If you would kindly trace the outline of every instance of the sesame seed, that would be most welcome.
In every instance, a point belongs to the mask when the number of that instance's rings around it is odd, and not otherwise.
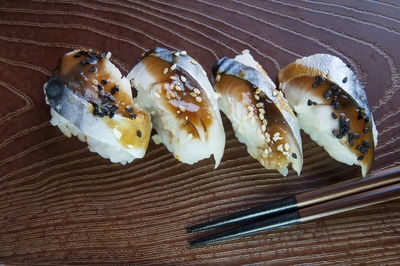
[[[179,53],[182,55],[187,55],[187,52],[184,50]]]
[[[111,95],[107,98],[112,102],[115,102],[116,101],[114,97]]]
[[[267,140],[267,142],[270,142],[270,134],[267,132],[265,132],[265,136]]]
[[[362,145],[368,148],[370,148],[370,145],[367,141],[363,140],[362,143]]]
[[[180,85],[176,85],[175,88],[177,91],[182,91],[182,87]]]
[[[183,76],[181,76],[181,78],[182,82],[186,82],[188,80]]]
[[[192,91],[196,94],[200,94],[200,90],[196,88]]]
[[[185,120],[188,120],[188,116],[185,116]]]
[[[170,95],[173,99],[174,98],[176,97],[175,93],[171,92]]]
[[[254,112],[251,111],[248,113],[248,117],[251,118],[254,116]]]
[[[317,102],[313,101],[312,100],[312,105],[317,105]]]
[[[343,134],[339,134],[335,137],[339,139],[343,138]]]
[[[177,66],[178,65],[174,64],[170,67],[171,70],[175,70]]]
[[[356,159],[359,160],[363,160],[364,158],[364,156],[360,156]]]
[[[354,141],[353,140],[349,138],[348,141],[349,146],[354,146]]]
[[[131,113],[132,111],[133,113],[133,108],[129,105],[127,105],[126,108],[127,111]]]
[[[280,143],[277,147],[278,152],[279,151],[283,151],[283,145],[281,144]]]
[[[166,68],[163,70],[163,74],[166,74],[168,72],[168,68]]]
[[[312,104],[312,100],[308,99],[307,104],[309,106],[313,105]]]
[[[191,62],[192,64],[197,65],[198,63],[196,60],[192,59]]]
[[[143,135],[142,134],[140,130],[137,130],[137,135],[139,138]]]
[[[273,94],[273,95],[275,98],[278,94],[276,90],[274,90],[272,94]]]
[[[341,91],[339,89],[337,90],[333,93],[333,96],[336,98],[340,95]]]
[[[363,130],[364,135],[365,134],[369,131],[369,127],[367,125]]]
[[[102,85],[98,84],[97,86],[98,90],[103,90],[104,88]]]
[[[249,53],[249,50],[247,49],[245,49],[240,53],[244,54]]]
[[[331,114],[333,119],[337,119],[337,115],[336,114],[332,112]]]
[[[261,108],[259,107],[263,107],[263,104],[262,103],[258,103],[257,102],[256,107]]]
[[[259,100],[261,98],[257,95],[254,96],[256,100]]]
[[[289,145],[290,144],[286,143],[284,145],[285,150],[288,151],[289,149]]]
[[[312,88],[315,88],[319,86],[319,83],[313,83]]]
[[[261,129],[264,133],[266,130],[266,125],[263,124],[261,127]]]
[[[268,123],[266,119],[263,120],[263,125],[267,125]]]
[[[201,69],[203,75],[206,76],[207,76],[207,74],[205,70],[203,69]]]
[[[97,65],[92,65],[88,71],[92,73],[97,71],[97,70],[99,66]]]
[[[327,99],[330,99],[332,95],[332,92],[329,90],[323,94],[323,97]]]
[[[196,97],[198,95],[196,93],[192,92],[190,92],[190,94],[192,97]]]
[[[166,93],[166,97],[169,101],[171,98],[171,97],[169,93]]]
[[[258,109],[259,113],[264,114],[265,114],[265,110],[262,108],[260,108]]]
[[[355,133],[354,136],[355,139],[359,139],[360,137],[361,136],[357,133]]]
[[[109,50],[106,55],[106,58],[107,60],[110,59],[111,55],[111,53]]]
[[[173,80],[177,80],[177,77],[175,76],[170,76],[170,79]]]
[[[201,102],[202,100],[202,98],[198,96],[197,95],[196,100],[197,102]]]
[[[258,87],[255,92],[257,94],[259,94],[261,91],[260,87],[259,89]]]
[[[247,107],[248,111],[253,112],[254,112],[254,108],[251,106],[249,106]]]
[[[176,56],[179,56],[180,54],[180,52],[178,51],[177,52],[176,51],[174,55]]]
[[[292,157],[295,159],[297,159],[297,155],[294,153],[292,153]]]
[[[260,120],[264,120],[264,115],[263,114],[259,114],[259,116]]]
[[[180,110],[177,110],[177,114],[180,114],[181,113]]]
[[[347,81],[347,77],[346,77],[341,81],[344,83],[348,82]]]
[[[280,135],[278,131],[277,133],[275,133],[272,139],[274,140],[272,141],[276,141],[275,142],[279,140],[282,140],[284,138],[280,137]]]
[[[133,113],[131,113],[130,116],[133,120],[134,119],[136,118],[136,115]]]
[[[156,94],[154,94],[156,98],[161,98],[160,94],[156,92],[154,93]]]
[[[221,76],[218,74],[216,77],[216,81],[220,81]]]

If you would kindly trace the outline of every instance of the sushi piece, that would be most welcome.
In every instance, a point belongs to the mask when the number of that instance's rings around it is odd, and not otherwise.
[[[301,128],[316,142],[320,145],[335,159],[349,165],[360,165],[364,177],[372,165],[374,150],[377,144],[377,132],[372,115],[369,108],[365,92],[355,75],[345,63],[337,57],[327,54],[316,54],[311,56],[304,57],[287,66],[279,72],[280,88],[297,114]]]
[[[131,88],[128,80],[122,76],[119,70],[109,60],[111,53],[106,54],[93,51],[78,50],[67,53],[60,58],[56,69],[44,87],[46,102],[51,108],[51,124],[58,127],[67,137],[76,136],[83,142],[87,142],[90,151],[96,152],[105,158],[109,158],[113,162],[124,164],[138,158],[142,158],[147,148],[151,131],[151,120],[149,115],[137,104],[133,102]]]
[[[152,139],[157,143],[163,143],[167,148],[179,161],[190,164],[209,157],[213,154],[215,161],[215,168],[220,164],[225,145],[225,134],[217,102],[217,95],[214,91],[207,77],[206,73],[199,63],[191,57],[184,51],[172,51],[162,48],[156,48],[145,53],[139,62],[127,76],[133,86],[137,89],[139,102],[152,116],[152,122],[157,134]]]
[[[222,58],[213,65],[213,84],[215,89],[221,96],[219,99],[219,105],[221,109],[230,120],[236,136],[239,141],[247,145],[247,150],[251,156],[259,161],[265,168],[278,170],[285,177],[288,173],[288,165],[291,163],[294,170],[300,175],[303,162],[302,147],[302,143],[297,119],[287,102],[280,92],[275,89],[275,85],[264,70],[253,58],[247,50],[233,59],[227,58]]]

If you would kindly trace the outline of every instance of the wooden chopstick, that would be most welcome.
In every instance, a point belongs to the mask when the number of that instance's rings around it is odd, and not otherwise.
[[[196,246],[213,243],[220,241],[276,228],[293,224],[304,222],[339,213],[388,201],[400,198],[400,182],[394,184],[340,198],[336,200],[324,202],[316,205],[270,218],[257,222],[251,223],[215,234],[194,240],[190,242],[190,246]]]
[[[342,197],[380,187],[386,185],[395,183],[399,180],[400,170],[400,165],[386,170],[379,171],[368,177],[354,180],[354,179],[335,184],[318,189],[275,201],[255,207],[245,210],[226,216],[207,222],[192,226],[187,228],[187,232],[197,232],[250,220],[255,218],[268,216],[291,211],[297,210],[311,205],[320,203],[337,198]]]
[[[189,228],[188,231],[201,231],[196,228],[213,228],[244,221],[257,217],[263,217],[267,214],[266,218],[260,221],[251,223],[205,237],[191,241],[189,246],[195,246],[212,243],[236,237],[293,224],[312,220],[331,215],[387,201],[400,198],[400,165],[386,170],[380,171],[367,178],[354,181],[348,181],[333,185],[313,191],[299,194],[293,197],[288,198],[240,212],[229,216],[220,218],[216,220]],[[295,205],[288,199],[296,199]],[[271,217],[272,213],[276,215]]]

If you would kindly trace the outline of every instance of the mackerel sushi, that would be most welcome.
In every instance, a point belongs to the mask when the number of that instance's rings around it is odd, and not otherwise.
[[[141,108],[138,104],[133,102],[131,88],[128,80],[122,76],[119,70],[109,60],[111,53],[106,54],[89,50],[76,51],[67,53],[60,58],[56,69],[44,87],[46,102],[51,108],[51,124],[58,127],[67,137],[76,136],[83,142],[87,142],[90,151],[96,152],[105,158],[109,158],[113,162],[124,164],[138,158],[142,158],[147,148],[151,131],[151,123],[149,114]]]
[[[367,100],[366,94],[355,75],[345,63],[337,57],[327,54],[316,54],[311,56],[301,58],[290,64],[279,72],[280,88],[297,114],[301,128],[316,142],[320,145],[335,159],[345,164],[361,166],[364,177],[372,165],[374,150],[377,144],[377,132]]]
[[[219,103],[220,108],[227,117],[231,121],[235,134],[239,141],[245,144],[250,155],[261,163],[265,168],[278,170],[285,177],[288,173],[288,165],[291,163],[294,170],[300,175],[303,163],[302,148],[302,143],[297,119],[286,100],[281,93],[276,90],[275,85],[264,70],[253,58],[247,50],[233,59],[224,57],[214,64],[213,69],[213,84],[216,91],[220,94]]]
[[[157,143],[163,143],[167,148],[180,161],[188,164],[192,164],[213,155],[215,160],[215,168],[220,164],[225,145],[225,134],[217,102],[217,96],[210,83],[204,70],[197,61],[191,57],[184,51],[172,51],[162,48],[156,48],[145,53],[139,62],[131,71],[127,77],[138,92],[138,101],[147,111],[151,113],[153,126],[158,133],[152,139]]]

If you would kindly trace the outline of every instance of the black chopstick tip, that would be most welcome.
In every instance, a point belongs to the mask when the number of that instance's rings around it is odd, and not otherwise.
[[[195,240],[189,242],[189,247],[195,247],[203,245],[203,243]]]

